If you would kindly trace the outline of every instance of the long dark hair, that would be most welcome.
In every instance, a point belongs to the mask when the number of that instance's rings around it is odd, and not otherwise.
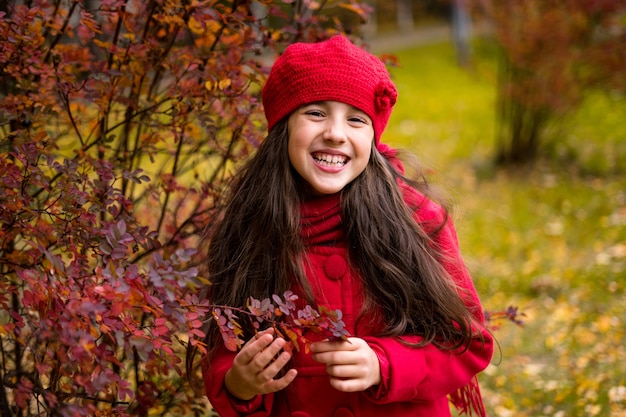
[[[416,180],[410,180],[402,175],[377,151],[373,151],[368,167],[357,179],[344,188],[342,196],[342,220],[348,238],[349,256],[352,266],[360,272],[366,291],[364,311],[375,307],[383,312],[384,326],[379,336],[421,335],[423,340],[417,345],[433,344],[442,349],[467,348],[474,337],[480,335],[476,331],[477,320],[465,304],[457,286],[443,265],[442,261],[453,262],[436,243],[436,236],[449,220],[448,213],[442,206],[440,222],[436,224],[417,224],[413,213],[420,208],[420,204],[429,204],[431,200],[440,201],[439,196],[429,185],[418,166],[414,167],[420,174]],[[417,198],[410,206],[398,183],[413,187],[427,198]]]
[[[398,183],[408,184],[434,200],[426,181],[411,181],[399,173],[374,147],[368,165],[360,176],[342,190],[341,201],[342,219],[348,241],[350,263],[361,275],[365,291],[365,308],[373,307],[382,312],[385,324],[379,336],[421,335],[420,345],[433,344],[444,349],[467,348],[476,334],[476,320],[464,303],[461,295],[441,263],[445,255],[434,243],[433,238],[447,220],[447,211],[443,214],[439,226],[426,229],[415,221],[413,213],[419,207],[408,207]],[[213,305],[244,306],[250,296],[260,299],[283,293],[298,282],[308,298],[313,298],[302,265],[303,243],[300,236],[300,203],[303,199],[299,177],[289,163],[287,122],[285,118],[274,127],[255,154],[233,179],[231,190],[225,201],[219,222],[209,237],[208,268],[211,285],[206,291]],[[207,343],[210,350],[222,342],[214,320],[208,320]]]

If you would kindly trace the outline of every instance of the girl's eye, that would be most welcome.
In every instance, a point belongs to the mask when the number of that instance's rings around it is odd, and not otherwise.
[[[365,124],[367,123],[365,119],[361,117],[355,116],[353,116],[348,119],[351,122],[361,123]]]
[[[305,114],[317,117],[321,117],[324,115],[322,111],[318,110],[309,110],[305,112],[307,113]]]

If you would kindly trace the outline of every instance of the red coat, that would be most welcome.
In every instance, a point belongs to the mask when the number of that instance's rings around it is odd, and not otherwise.
[[[324,366],[312,360],[310,354],[294,352],[292,366],[299,370],[296,379],[282,391],[257,397],[247,402],[238,401],[228,394],[224,386],[224,375],[231,366],[235,353],[222,348],[211,362],[204,361],[203,372],[207,396],[221,417],[245,416],[342,417],[420,417],[442,417],[451,415],[447,396],[467,384],[490,363],[493,351],[493,339],[485,332],[485,341],[475,340],[466,352],[459,354],[439,350],[433,346],[419,348],[409,347],[392,338],[371,336],[374,325],[371,320],[362,319],[355,323],[355,316],[361,308],[361,289],[359,277],[348,268],[346,247],[342,244],[330,246],[326,243],[344,235],[341,230],[338,201],[336,197],[325,197],[303,207],[303,222],[308,225],[304,231],[309,261],[307,272],[319,303],[334,309],[341,309],[346,327],[351,334],[367,341],[379,358],[383,383],[364,392],[344,393],[331,387]],[[446,250],[448,257],[445,266],[460,286],[467,290],[466,303],[472,308],[479,319],[483,319],[479,301],[470,277],[460,256],[456,233],[449,219],[447,224],[438,235],[438,243]],[[435,226],[441,223],[443,212],[441,208],[413,191],[407,194],[406,198],[424,200],[414,217],[422,224]],[[415,341],[419,337],[413,336],[405,339]]]

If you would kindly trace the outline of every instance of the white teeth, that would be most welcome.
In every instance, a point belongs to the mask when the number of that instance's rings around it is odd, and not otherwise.
[[[342,166],[346,164],[347,160],[345,156],[325,154],[314,154],[313,157],[318,163],[328,166]]]

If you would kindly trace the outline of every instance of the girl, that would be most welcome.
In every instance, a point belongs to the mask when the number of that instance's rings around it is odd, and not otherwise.
[[[427,186],[408,181],[394,150],[379,142],[398,94],[383,63],[340,35],[316,44],[298,43],[289,46],[273,67],[261,94],[270,134],[236,178],[220,222],[211,236],[208,264],[211,283],[209,298],[214,305],[244,306],[249,296],[262,299],[291,290],[312,304],[342,310],[344,323],[352,336],[348,340],[312,342],[310,354],[284,349],[287,342],[270,329],[251,337],[237,353],[226,350],[214,323],[206,337],[211,350],[203,361],[203,374],[207,396],[220,416],[368,417],[373,416],[451,416],[448,397],[462,410],[485,415],[475,376],[490,363],[494,341],[483,327],[483,314],[474,286],[460,256],[455,229],[443,208],[426,196]]]

